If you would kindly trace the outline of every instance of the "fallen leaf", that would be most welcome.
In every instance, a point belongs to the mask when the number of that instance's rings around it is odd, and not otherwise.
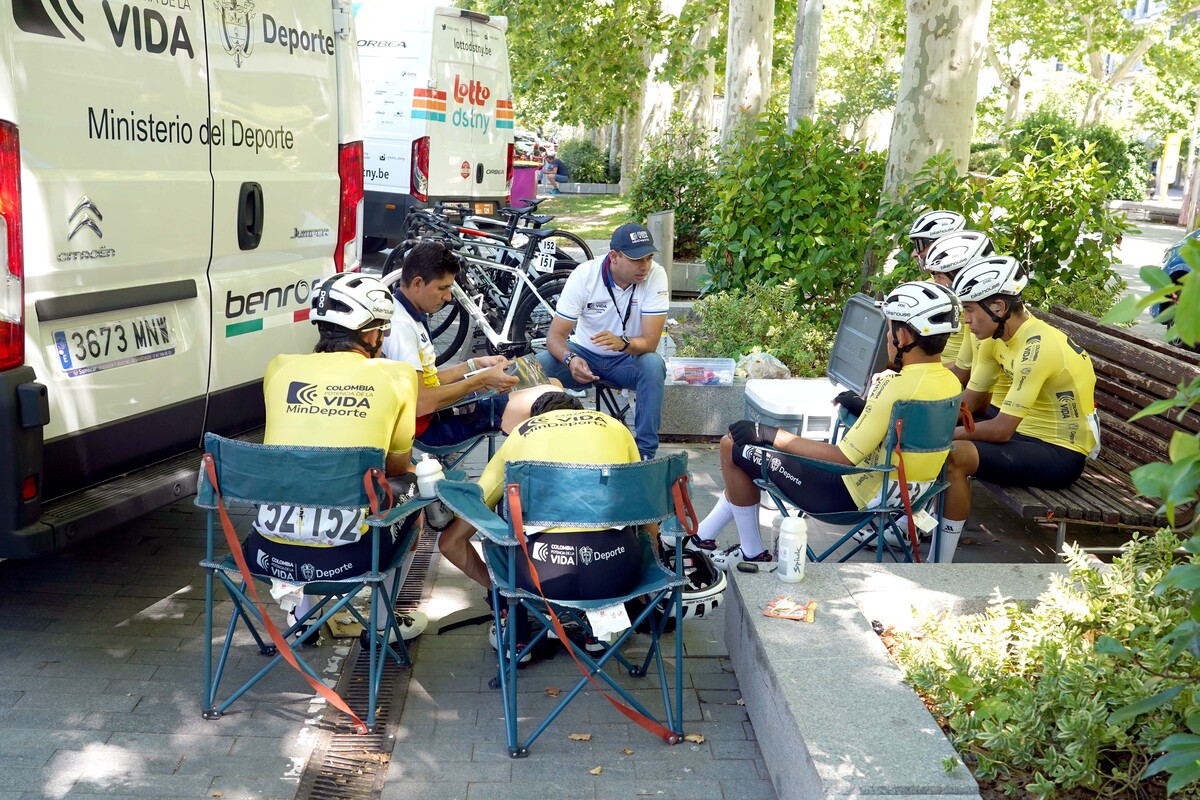
[[[600,775],[603,770],[602,766],[598,766],[593,769],[589,770],[589,774],[596,775]]]
[[[547,686],[544,690],[545,694],[550,697],[557,697],[561,694],[561,690],[557,687],[551,686]]]
[[[628,756],[634,754],[634,750],[630,748],[622,748],[619,752],[624,755]]]
[[[705,737],[700,734],[687,734],[683,737],[685,741],[698,744],[705,742]]]
[[[739,697],[737,701],[736,700],[736,704],[740,706],[744,706],[746,704],[745,703],[744,699]]]
[[[592,738],[592,734],[588,733],[573,733],[568,735],[568,739],[576,741],[590,741]]]

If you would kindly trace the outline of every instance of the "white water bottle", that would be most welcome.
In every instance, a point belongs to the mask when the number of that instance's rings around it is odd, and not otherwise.
[[[792,583],[800,581],[803,577],[807,555],[807,524],[805,518],[798,516],[788,516],[781,521],[778,544],[779,558],[777,573],[781,581]]]
[[[421,497],[427,499],[436,498],[436,486],[445,476],[440,462],[429,454],[425,454],[422,460],[417,463],[416,470],[418,491]]]

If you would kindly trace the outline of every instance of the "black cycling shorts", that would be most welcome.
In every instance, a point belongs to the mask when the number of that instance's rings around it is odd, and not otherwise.
[[[1076,451],[1046,442],[1036,438],[1014,432],[1011,439],[1006,443],[974,442],[979,458],[979,467],[973,477],[1003,486],[1023,486],[1046,489],[1062,489],[1073,483],[1081,474],[1086,463],[1086,456]]]
[[[841,476],[818,469],[788,453],[756,446],[747,446],[733,449],[733,462],[754,480],[762,477],[762,465],[765,453],[769,480],[796,506],[810,513],[831,513],[857,510],[857,506],[850,494]]]
[[[296,583],[302,583],[317,580],[340,580],[368,573],[372,565],[371,555],[372,547],[370,533],[366,534],[354,543],[328,547],[321,547],[276,541],[262,536],[253,529],[243,544],[243,553],[252,572]],[[406,531],[418,522],[419,514],[412,514],[380,537],[380,567],[386,566],[394,556],[397,547],[404,541]],[[414,551],[418,537],[414,536],[410,544]]]
[[[565,600],[590,600],[619,597],[628,593],[638,585],[641,572],[641,552],[636,530],[632,527],[594,531],[532,534],[528,536],[528,550],[540,580],[543,593],[547,598]],[[521,589],[538,593],[530,574],[530,564],[522,552],[516,556],[517,584]]]

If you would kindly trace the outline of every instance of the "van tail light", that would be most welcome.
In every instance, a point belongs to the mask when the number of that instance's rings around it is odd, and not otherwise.
[[[0,370],[10,369],[24,364],[24,323],[22,220],[20,176],[20,151],[17,127],[13,123],[0,121]]]
[[[510,142],[507,146],[506,180],[505,201],[505,206],[511,206],[512,202],[511,198],[514,172],[515,144]]]
[[[410,193],[418,201],[424,203],[428,201],[430,144],[429,137],[420,137],[412,142],[411,165],[411,184]]]
[[[334,254],[335,272],[357,271],[360,266],[364,187],[364,162],[362,142],[350,142],[339,146],[338,162],[340,183],[340,198],[338,236]]]

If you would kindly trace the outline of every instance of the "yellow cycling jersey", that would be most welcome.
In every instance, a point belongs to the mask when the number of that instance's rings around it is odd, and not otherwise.
[[[973,365],[979,362],[979,354],[985,343],[977,338],[968,331],[955,361],[955,366],[970,373],[972,380],[976,377]],[[979,379],[991,381],[991,405],[998,405],[1011,386],[1011,377],[997,366],[993,368],[985,367]],[[989,345],[987,350],[990,359],[993,353],[993,346]]]
[[[1043,321],[1031,318],[1026,320],[1008,341],[989,339],[981,345],[968,388],[986,392],[998,374],[1006,374],[1012,385],[1002,397],[994,391],[993,401],[998,403],[1001,412],[1022,419],[1017,429],[1019,433],[1088,455],[1096,442],[1087,418],[1094,410],[1095,373],[1089,355],[1060,331]]]
[[[495,508],[503,494],[506,464],[513,461],[530,460],[582,464],[636,463],[640,457],[634,438],[627,427],[615,419],[597,411],[563,409],[540,414],[519,424],[488,463],[479,481],[487,506]],[[577,530],[556,527],[554,531]]]
[[[278,355],[268,365],[264,379],[266,414],[265,443],[300,446],[360,446],[381,448],[387,452],[398,453],[411,451],[414,432],[417,383],[416,371],[409,363],[370,358],[355,352]]]
[[[949,367],[956,365],[956,360],[964,340],[969,334],[964,325],[959,331],[951,333],[942,352],[942,362],[944,366]]]
[[[871,390],[861,415],[836,446],[853,464],[861,466],[879,466],[887,460],[886,442],[893,406],[896,402],[908,400],[935,400],[955,397],[961,393],[961,383],[942,363],[919,363],[906,365],[900,372],[883,376]],[[935,453],[909,453],[905,455],[906,478],[910,485],[937,479],[949,450]],[[882,487],[883,475],[877,472],[843,476],[843,481],[859,509],[867,508],[878,500]],[[890,482],[898,478],[894,470],[889,477]]]

